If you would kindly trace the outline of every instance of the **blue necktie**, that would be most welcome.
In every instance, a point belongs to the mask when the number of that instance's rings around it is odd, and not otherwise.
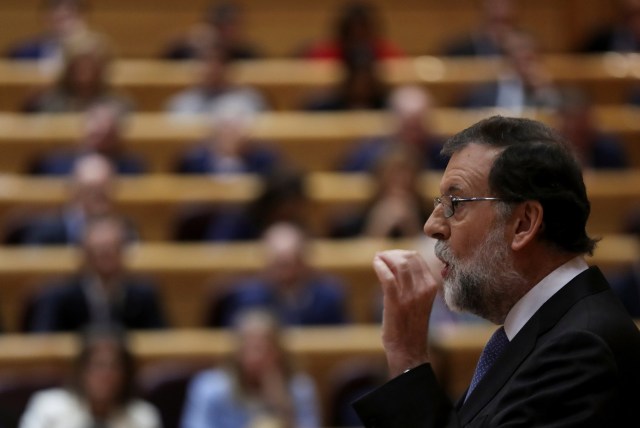
[[[465,400],[467,399],[480,381],[509,344],[509,340],[505,332],[503,327],[501,327],[495,331],[485,346],[483,350],[477,365],[466,396]]]

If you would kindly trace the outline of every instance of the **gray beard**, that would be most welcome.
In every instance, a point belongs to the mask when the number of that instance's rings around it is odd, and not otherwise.
[[[464,311],[472,313],[497,324],[503,324],[508,312],[523,294],[525,280],[515,269],[508,245],[504,241],[502,228],[498,225],[489,232],[486,239],[469,260],[463,261],[458,260],[452,253],[450,247],[443,241],[437,241],[435,251],[437,256],[448,263],[450,269],[448,277],[444,281],[444,299],[448,307],[455,311]]]

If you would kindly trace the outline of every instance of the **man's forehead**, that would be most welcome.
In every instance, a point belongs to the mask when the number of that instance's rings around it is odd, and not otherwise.
[[[440,189],[443,194],[447,194],[467,190],[488,190],[488,177],[497,155],[504,149],[484,144],[471,143],[460,150],[453,153],[442,178],[440,185]]]

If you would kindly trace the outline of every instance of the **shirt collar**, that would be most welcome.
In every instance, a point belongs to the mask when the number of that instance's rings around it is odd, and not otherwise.
[[[588,265],[582,256],[578,256],[567,262],[550,273],[523,296],[513,307],[509,312],[505,320],[504,326],[507,337],[511,341],[522,328],[544,303],[548,300],[574,278],[582,272],[588,269]]]

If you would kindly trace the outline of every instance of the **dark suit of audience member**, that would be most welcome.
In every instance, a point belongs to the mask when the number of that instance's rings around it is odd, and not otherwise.
[[[207,9],[202,21],[194,25],[182,36],[171,42],[162,54],[163,59],[178,60],[194,59],[199,57],[204,46],[208,43],[207,39],[213,39],[222,46],[230,60],[239,60],[254,59],[262,56],[256,46],[246,40],[244,32],[242,11],[238,4],[228,1],[224,1],[213,4]]]
[[[55,61],[57,57],[61,57],[61,45],[63,40],[73,34],[83,31],[87,31],[86,24],[82,15],[85,3],[83,0],[48,0],[42,3],[45,3],[44,20],[45,27],[43,32],[39,34],[20,41],[15,43],[8,49],[7,56],[12,59],[25,60],[51,60]]]
[[[83,257],[83,266],[77,273],[60,284],[43,292],[34,304],[34,316],[29,329],[33,331],[70,331],[80,329],[88,324],[114,322],[121,324],[130,329],[148,329],[165,327],[166,321],[155,288],[150,282],[134,277],[127,271],[124,260],[124,254],[126,243],[126,226],[119,217],[98,217],[90,220],[86,227],[81,246]]]
[[[309,218],[309,205],[304,186],[303,177],[299,174],[286,171],[279,171],[265,177],[263,190],[259,196],[247,206],[241,207],[228,207],[224,208],[207,206],[195,206],[187,207],[177,220],[174,230],[174,239],[181,241],[225,241],[254,240],[259,239],[267,228],[276,222],[285,221],[306,226]]]
[[[41,245],[53,245],[76,244],[80,243],[86,224],[92,217],[110,214],[115,211],[113,196],[115,186],[113,169],[108,160],[99,154],[91,154],[80,158],[74,166],[73,174],[70,178],[69,189],[70,194],[68,203],[58,211],[27,220],[22,234],[24,244]],[[127,236],[130,240],[136,238],[135,228],[132,224],[128,224]]]
[[[275,313],[287,325],[312,325],[339,324],[346,321],[345,306],[345,298],[341,282],[330,276],[313,270],[308,264],[307,258],[306,238],[301,228],[290,223],[276,223],[266,231],[263,238],[264,252],[266,263],[264,270],[257,276],[233,283],[228,292],[222,296],[212,310],[210,320],[217,325],[230,325],[238,314],[247,308],[263,307]]]
[[[430,128],[432,103],[431,98],[424,90],[416,86],[403,86],[396,89],[390,94],[389,109],[393,119],[393,129],[390,134],[364,140],[358,143],[347,156],[342,165],[341,169],[347,172],[372,172],[376,164],[397,146],[406,146],[420,158],[421,167],[425,169],[444,169],[446,165],[446,159],[440,155],[443,139],[433,133]]]
[[[505,37],[512,32],[518,31],[515,24],[516,12],[513,0],[484,0],[478,3],[481,3],[482,22],[480,26],[461,37],[452,41],[445,47],[444,54],[448,56],[467,56],[476,57],[501,55],[503,51],[502,44]]]
[[[143,161],[136,156],[132,155],[125,150],[123,138],[125,117],[125,113],[119,104],[111,102],[100,102],[91,106],[84,112],[81,135],[75,147],[69,149],[52,151],[41,156],[34,161],[30,169],[31,173],[38,175],[67,175],[71,173],[77,160],[81,157],[91,153],[99,153],[108,158],[117,174],[131,175],[144,173],[146,168]]]
[[[586,38],[579,50],[584,53],[627,52],[636,52],[640,51],[640,2],[633,0],[618,0],[616,5],[618,9],[618,20],[609,26],[601,27]]]
[[[420,167],[414,151],[402,146],[397,146],[382,157],[374,169],[375,191],[370,200],[362,210],[353,214],[342,215],[332,225],[331,236],[337,238],[361,237],[394,238],[408,238],[417,236],[421,233],[423,224],[429,213],[424,200],[418,190],[420,184],[419,179]]]
[[[621,142],[615,135],[602,132],[598,128],[590,100],[582,91],[572,88],[567,88],[561,92],[562,99],[557,116],[558,121],[557,128],[573,148],[578,159],[584,168],[603,169],[620,169],[628,167],[628,157]]]
[[[523,33],[511,33],[504,41],[504,66],[495,81],[477,86],[463,99],[462,107],[471,108],[493,107],[507,109],[515,115],[520,115],[525,108],[543,108],[554,109],[560,102],[560,97],[540,59],[534,41],[530,36]]]

